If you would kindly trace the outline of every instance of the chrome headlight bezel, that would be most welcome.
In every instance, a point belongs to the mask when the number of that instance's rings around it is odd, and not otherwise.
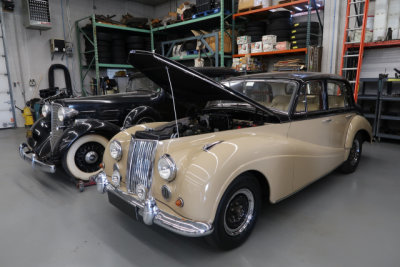
[[[122,157],[122,147],[120,142],[116,140],[113,140],[110,144],[109,150],[110,152],[110,156],[117,161],[119,161]]]
[[[50,104],[46,103],[46,104],[42,106],[41,113],[43,117],[47,117],[51,112],[51,108]]]
[[[76,116],[79,112],[76,110],[72,108],[66,107],[62,107],[58,110],[57,114],[58,120],[62,122],[63,121],[66,119],[72,118],[72,117]]]
[[[158,172],[161,178],[169,182],[174,180],[176,176],[177,170],[176,164],[175,163],[171,156],[168,154],[164,154],[164,155],[160,157],[159,161],[157,166]]]

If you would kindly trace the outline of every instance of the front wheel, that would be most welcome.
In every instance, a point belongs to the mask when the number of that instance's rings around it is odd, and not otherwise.
[[[74,178],[87,181],[100,170],[100,166],[99,166],[102,161],[105,148],[109,140],[102,136],[94,134],[90,134],[81,137],[72,144],[68,151],[64,154],[62,162],[63,167],[67,174]]]
[[[210,237],[211,241],[219,247],[226,250],[235,248],[241,245],[249,236],[256,222],[261,206],[261,195],[259,183],[254,177],[244,174],[235,179],[227,189],[222,198],[218,208],[214,225],[214,232]]]
[[[341,165],[340,170],[344,173],[351,173],[355,171],[360,161],[362,152],[362,144],[363,140],[360,134],[358,132],[354,138],[351,149],[350,150],[349,155],[346,161]]]

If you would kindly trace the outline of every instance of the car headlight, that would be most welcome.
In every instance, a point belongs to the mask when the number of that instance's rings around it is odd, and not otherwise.
[[[71,118],[75,116],[80,112],[72,108],[66,107],[62,107],[58,110],[57,114],[59,121],[65,121],[63,120]]]
[[[176,174],[177,170],[176,165],[171,156],[167,154],[165,154],[159,159],[158,164],[158,170],[159,174],[164,180],[171,181],[176,177]]]
[[[50,105],[46,103],[46,104],[42,106],[41,112],[43,117],[47,117],[48,113],[49,115],[51,111],[51,109]]]
[[[110,145],[110,154],[112,158],[118,161],[121,159],[122,155],[122,148],[120,142],[116,140],[113,140]]]

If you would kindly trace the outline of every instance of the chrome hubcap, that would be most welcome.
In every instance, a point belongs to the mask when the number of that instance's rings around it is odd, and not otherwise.
[[[254,206],[254,197],[252,192],[248,188],[243,188],[234,193],[228,202],[228,204],[225,209],[224,216],[224,227],[227,234],[231,236],[236,236],[240,234],[246,230],[250,223],[253,218]]]
[[[98,155],[95,151],[92,151],[88,152],[85,156],[85,160],[88,164],[92,164],[95,163],[98,159]]]
[[[353,166],[358,162],[360,155],[360,144],[358,139],[355,139],[353,142],[352,149],[351,147],[350,154],[350,162]]]

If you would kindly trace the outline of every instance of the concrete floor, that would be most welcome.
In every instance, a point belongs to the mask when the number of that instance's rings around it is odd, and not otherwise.
[[[0,246],[0,266],[75,266],[221,266],[296,266],[353,267],[400,266],[400,161],[400,144],[378,143],[364,145],[363,157],[358,169],[354,174],[346,175],[334,172],[293,196],[275,205],[266,205],[252,234],[244,245],[233,251],[221,252],[209,247],[203,240],[180,237],[157,227],[149,227],[133,220],[108,203],[106,196],[98,194],[95,187],[88,188],[84,193],[79,193],[63,172],[58,171],[55,176],[32,170],[29,164],[20,160],[16,148],[24,139],[25,129],[0,130]]]

